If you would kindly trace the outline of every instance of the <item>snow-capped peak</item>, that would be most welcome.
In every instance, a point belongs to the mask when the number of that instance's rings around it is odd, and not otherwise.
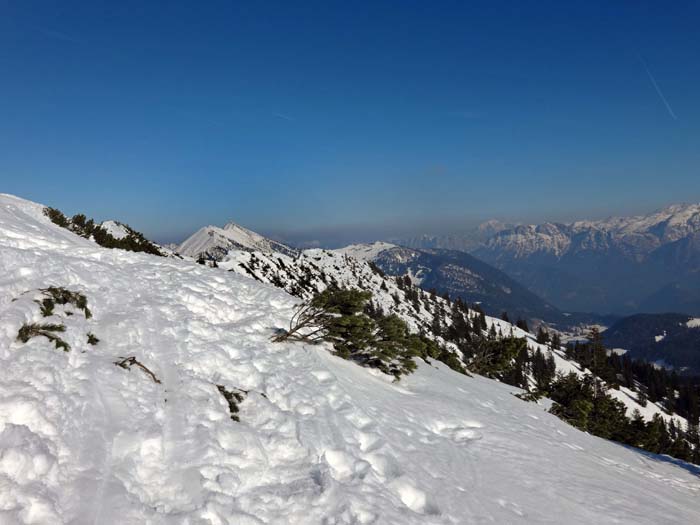
[[[196,258],[202,256],[220,261],[232,250],[271,252],[278,252],[293,256],[298,252],[290,247],[256,233],[233,222],[229,222],[223,228],[211,225],[200,229],[181,244],[177,250],[180,254]]]

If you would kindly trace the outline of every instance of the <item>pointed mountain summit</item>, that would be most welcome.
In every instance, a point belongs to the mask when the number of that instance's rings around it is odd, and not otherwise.
[[[229,222],[223,228],[210,225],[200,229],[182,243],[177,250],[180,254],[196,258],[202,257],[219,261],[223,260],[230,251],[235,250],[243,251],[276,252],[295,257],[299,252],[291,247],[258,234],[233,222]]]

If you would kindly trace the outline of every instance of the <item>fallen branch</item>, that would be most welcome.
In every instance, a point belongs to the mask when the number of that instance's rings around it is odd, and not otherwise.
[[[151,370],[137,360],[135,356],[131,356],[126,358],[120,357],[121,361],[115,361],[114,364],[126,370],[130,370],[131,366],[135,365],[139,367],[143,372],[150,376],[153,381],[158,384],[161,384],[161,382]]]

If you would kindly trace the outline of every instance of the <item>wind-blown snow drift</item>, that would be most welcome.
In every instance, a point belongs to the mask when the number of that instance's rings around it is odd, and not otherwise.
[[[6,195],[0,196],[0,523],[356,524],[569,523],[690,523],[698,520],[700,480],[694,467],[626,448],[580,432],[545,412],[543,407],[512,397],[513,388],[480,377],[468,378],[442,367],[423,364],[400,384],[331,355],[326,348],[268,342],[274,328],[286,325],[296,300],[279,290],[220,269],[211,269],[189,262],[102,248],[48,222],[37,205]],[[93,317],[59,307],[51,318],[42,318],[34,299],[39,288],[62,286],[86,294]],[[71,352],[62,352],[44,338],[34,338],[24,344],[16,340],[18,329],[26,322],[64,322]],[[250,391],[240,406],[240,423],[234,422],[216,384]],[[134,356],[156,375],[159,385],[135,366],[129,372],[113,364],[119,357]],[[95,347],[86,343],[88,331],[101,339]]]

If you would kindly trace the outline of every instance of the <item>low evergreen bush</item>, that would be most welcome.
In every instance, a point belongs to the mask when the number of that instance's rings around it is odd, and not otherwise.
[[[70,346],[55,334],[58,333],[63,333],[66,329],[64,325],[60,324],[49,324],[29,323],[24,325],[19,329],[17,339],[25,344],[34,337],[43,336],[55,344],[56,349],[60,349],[66,352],[70,351]]]
[[[327,342],[332,344],[336,355],[357,362],[362,365],[377,368],[397,379],[415,369],[414,357],[439,359],[458,371],[465,372],[458,358],[424,335],[410,333],[405,322],[396,315],[386,316],[367,307],[371,298],[371,293],[367,291],[330,287],[317,294],[310,300],[301,304],[293,316],[288,329],[280,331],[272,340],[278,342],[291,340],[310,343]]]
[[[54,224],[70,230],[75,233],[83,237],[94,240],[99,245],[108,248],[116,248],[136,252],[142,252],[163,257],[163,255],[158,246],[145,238],[143,234],[134,230],[127,225],[123,225],[128,232],[125,237],[118,239],[113,236],[104,228],[95,224],[93,219],[88,219],[82,214],[76,214],[69,220],[61,211],[54,208],[44,208],[44,213]]]

